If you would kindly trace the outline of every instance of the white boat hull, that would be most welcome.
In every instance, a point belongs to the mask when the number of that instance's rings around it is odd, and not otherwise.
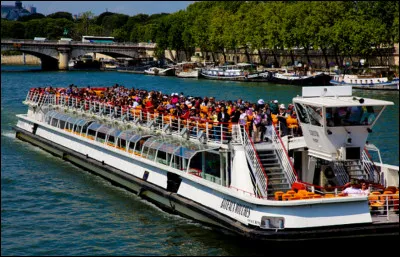
[[[193,70],[191,71],[176,71],[175,75],[178,77],[183,78],[198,78],[199,76],[199,71],[197,70]]]
[[[271,239],[282,238],[281,235],[292,239],[300,233],[310,233],[317,237],[323,233],[328,233],[324,228],[328,230],[332,227],[344,225],[375,227],[372,221],[368,206],[368,201],[366,197],[326,199],[311,199],[307,201],[292,201],[288,202],[265,200],[248,196],[236,190],[219,185],[164,165],[159,164],[107,145],[51,126],[37,120],[41,118],[31,113],[30,117],[23,115],[18,115],[19,120],[16,129],[18,138],[28,141],[62,158],[92,171],[131,190],[165,208],[191,218],[250,237],[263,236],[259,239]],[[284,229],[260,229],[262,217],[266,216],[280,217],[284,222]],[[182,179],[177,192],[168,191],[168,177],[170,173],[178,175]],[[144,179],[145,171],[150,174]]]

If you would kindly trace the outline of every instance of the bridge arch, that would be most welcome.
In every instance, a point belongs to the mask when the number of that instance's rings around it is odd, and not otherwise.
[[[68,63],[72,58],[82,56],[88,53],[99,53],[113,57],[129,57],[134,58],[152,56],[154,51],[155,45],[153,44],[140,43],[136,44],[125,43],[107,44],[108,45],[100,44],[94,44],[76,41],[67,42],[61,41],[43,41],[12,39],[1,39],[1,50],[17,50],[40,58],[42,66],[42,69],[51,70],[64,69],[68,69]]]
[[[22,49],[16,49],[16,51],[34,56],[40,59],[41,65],[42,70],[58,70],[58,66],[59,60],[56,58],[50,55],[45,54],[45,53],[33,51]]]

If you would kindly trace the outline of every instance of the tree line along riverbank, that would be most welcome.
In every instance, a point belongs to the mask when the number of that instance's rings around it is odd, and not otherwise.
[[[312,49],[318,49],[323,57],[323,64],[327,69],[333,61],[335,65],[343,65],[345,58],[357,56],[370,62],[369,58],[374,58],[375,49],[392,48],[394,44],[399,42],[399,6],[398,1],[271,1],[233,1],[229,2],[207,1],[199,1],[191,4],[184,10],[169,14],[163,13],[150,15],[140,14],[132,16],[109,12],[105,12],[97,16],[90,12],[86,12],[76,19],[68,12],[59,12],[45,16],[39,14],[22,17],[19,21],[1,21],[1,38],[32,39],[36,37],[45,37],[49,39],[58,39],[65,36],[78,40],[84,35],[114,36],[118,42],[157,42],[156,58],[164,57],[165,50],[172,49],[186,53],[186,56],[192,56],[199,47],[203,53],[221,54],[224,62],[228,61],[229,52],[245,47],[245,51],[259,53],[259,64],[268,64],[270,55],[263,55],[264,48],[269,50],[275,67],[286,65],[278,58],[279,52],[285,49],[292,52],[303,48],[306,62],[310,62]]]

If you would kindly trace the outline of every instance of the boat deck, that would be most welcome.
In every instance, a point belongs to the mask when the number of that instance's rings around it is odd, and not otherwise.
[[[255,143],[254,145],[257,151],[258,150],[271,150],[275,149],[271,141],[267,141],[269,142],[265,142]]]
[[[397,214],[392,214],[388,215],[371,215],[373,224],[374,223],[399,223],[399,215]]]

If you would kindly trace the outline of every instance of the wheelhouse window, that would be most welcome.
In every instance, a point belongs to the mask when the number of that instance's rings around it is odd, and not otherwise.
[[[306,107],[306,111],[308,112],[310,120],[310,123],[315,126],[322,126],[323,122],[322,107],[313,106],[307,105],[303,105]]]
[[[349,107],[332,107],[326,108],[326,122],[328,127],[343,126],[360,126],[371,125],[375,120],[378,115],[381,111],[383,107],[381,106],[351,106]]]
[[[310,124],[308,123],[310,123],[306,110],[302,104],[296,103],[295,102],[296,113],[297,113],[299,118],[302,123]]]

